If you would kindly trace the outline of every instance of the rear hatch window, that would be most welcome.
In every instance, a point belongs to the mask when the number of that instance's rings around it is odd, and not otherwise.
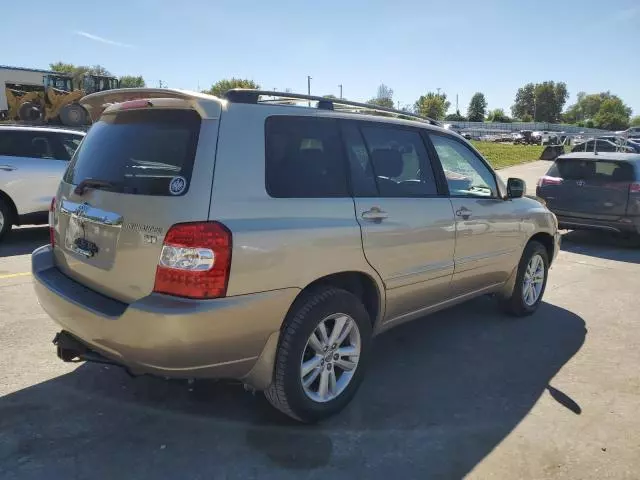
[[[567,180],[580,180],[598,183],[623,182],[631,182],[635,181],[635,172],[632,164],[625,162],[602,160],[597,161],[574,159],[560,159],[552,166],[547,175],[554,177],[558,177]]]
[[[568,215],[583,214],[591,216],[617,216],[624,215],[627,208],[630,186],[636,179],[635,170],[632,163],[612,160],[570,159],[557,159],[540,183],[539,195],[546,199],[549,208],[556,211],[564,212]]]
[[[148,110],[121,111],[104,115],[91,128],[85,140],[77,151],[71,162],[65,175],[64,181],[75,186],[86,180],[98,180],[101,184],[90,186],[119,193],[159,196],[185,194],[190,182],[198,139],[201,119],[195,111],[185,110]]]

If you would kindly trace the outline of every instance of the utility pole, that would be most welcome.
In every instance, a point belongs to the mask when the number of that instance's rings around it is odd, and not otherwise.
[[[439,87],[436,88],[438,96],[440,96],[440,94],[441,88]]]
[[[166,84],[164,87],[163,85],[163,81],[161,80],[158,81],[159,87],[160,88],[166,88]]]
[[[312,94],[311,93],[310,89],[311,81],[312,77],[311,76],[307,76],[308,86],[308,95]],[[310,102],[309,100],[308,105],[310,108]]]
[[[339,86],[340,94],[339,98],[342,99],[343,97],[343,85],[341,84],[337,85]]]
[[[458,94],[456,94],[456,113],[460,112],[459,111],[458,96]]]

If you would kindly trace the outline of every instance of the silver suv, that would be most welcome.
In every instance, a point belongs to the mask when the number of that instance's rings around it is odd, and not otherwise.
[[[503,307],[515,315],[533,314],[542,299],[550,264],[560,248],[556,218],[538,201],[523,196],[525,182],[511,178],[506,187],[478,152],[461,137],[426,120],[391,118],[409,113],[384,110],[381,115],[362,114],[362,104],[289,94],[274,104],[273,93],[233,89],[222,99],[202,94],[164,89],[115,90],[88,96],[83,102],[95,117],[108,105],[74,156],[57,192],[51,216],[52,243],[35,250],[32,259],[36,293],[43,308],[62,328],[55,341],[60,359],[106,362],[123,366],[131,373],[186,378],[234,378],[262,392],[277,409],[303,422],[317,421],[343,409],[355,395],[370,359],[374,334],[483,294],[497,294]],[[305,108],[289,104],[302,98]]]
[[[4,125],[0,125],[0,241],[13,225],[30,224],[46,224],[51,198],[54,194],[71,158],[84,136],[84,132],[56,128]]]

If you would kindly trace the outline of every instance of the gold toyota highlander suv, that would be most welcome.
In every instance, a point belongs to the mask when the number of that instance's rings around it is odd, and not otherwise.
[[[550,264],[560,249],[556,218],[540,202],[524,196],[524,181],[510,178],[506,186],[468,141],[427,118],[347,101],[252,90],[230,90],[223,99],[199,93],[162,89],[125,89],[88,95],[82,102],[96,120],[69,164],[50,209],[51,243],[33,252],[32,266],[39,303],[62,329],[54,340],[60,359],[105,362],[125,367],[130,373],[182,378],[232,378],[262,392],[277,409],[303,422],[318,421],[343,409],[355,395],[370,359],[373,336],[397,325],[484,294],[495,294],[503,308],[515,315],[532,314],[542,300]]]

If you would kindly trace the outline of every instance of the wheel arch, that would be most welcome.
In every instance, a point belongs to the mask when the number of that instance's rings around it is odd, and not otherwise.
[[[19,225],[19,217],[16,205],[15,204],[9,195],[2,190],[0,190],[0,200],[4,201],[8,206],[11,212],[11,217],[9,220],[12,225]]]
[[[532,242],[532,241],[536,241],[544,246],[547,252],[549,264],[553,261],[555,253],[555,248],[554,237],[550,234],[546,232],[538,232],[529,238],[525,246]]]
[[[368,273],[361,271],[344,271],[326,275],[317,279],[305,286],[297,296],[288,311],[287,316],[296,307],[299,300],[305,296],[311,291],[318,289],[332,287],[343,289],[351,293],[360,299],[368,312],[371,320],[372,328],[377,325],[384,314],[384,307],[385,303],[384,290],[381,281],[377,281],[373,276]]]

